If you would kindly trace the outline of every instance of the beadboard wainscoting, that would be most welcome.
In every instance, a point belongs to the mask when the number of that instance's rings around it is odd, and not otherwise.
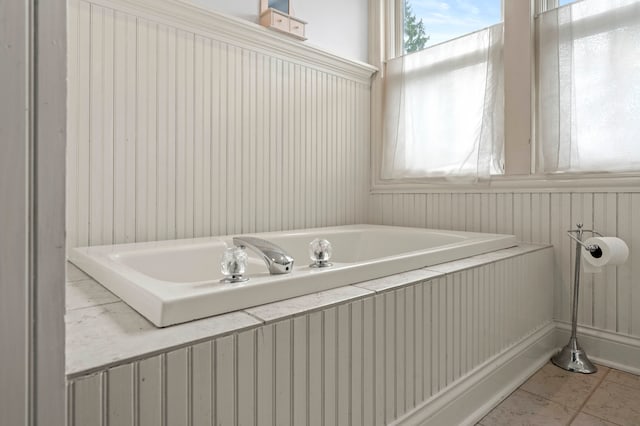
[[[278,230],[365,222],[368,208],[370,76],[376,70],[368,65],[344,60],[253,24],[174,1],[156,0],[70,0],[69,5],[69,82],[67,210],[68,247]]]
[[[592,328],[627,335],[640,336],[640,223],[637,219],[640,212],[640,192],[573,192],[557,193],[539,192],[477,193],[380,193],[371,195],[370,223],[513,234],[521,241],[553,244],[555,253],[555,318],[562,321],[570,321],[571,288],[574,274],[575,246],[565,233],[569,229],[575,229],[575,223],[582,222],[588,230],[594,228],[607,236],[617,236],[626,241],[630,249],[630,256],[627,262],[621,266],[605,268],[602,274],[582,274],[579,316],[579,323]]]
[[[264,306],[251,309],[253,316],[265,322],[257,327],[135,360],[125,361],[86,375],[77,375],[68,380],[69,426],[107,425],[294,425],[323,424],[382,425],[393,421],[416,407],[429,407],[428,400],[447,405],[465,393],[471,376],[488,373],[506,363],[502,357],[544,329],[552,326],[552,248],[533,247],[506,258],[496,251],[495,261],[478,264],[466,259],[428,269],[430,278],[398,284],[390,277],[358,284],[365,294],[354,300],[300,314],[282,314],[283,307]],[[461,420],[486,404],[486,393],[449,411],[449,415]],[[308,295],[309,302],[298,301],[291,306],[312,306],[317,297]],[[532,373],[538,366],[529,351],[527,361]],[[546,362],[548,353],[543,353],[539,361]]]

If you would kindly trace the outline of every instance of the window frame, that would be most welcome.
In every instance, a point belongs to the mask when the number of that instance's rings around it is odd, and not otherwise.
[[[433,178],[399,179],[381,179],[381,155],[383,147],[380,125],[382,112],[384,65],[387,60],[403,54],[404,26],[403,8],[404,0],[378,0],[373,3],[372,17],[381,16],[380,20],[372,20],[371,42],[376,38],[382,42],[370,50],[370,62],[381,69],[372,82],[372,114],[371,193],[402,192],[450,192],[475,191],[503,192],[507,190],[518,192],[588,191],[620,188],[628,191],[635,187],[640,193],[640,172],[576,172],[536,173],[536,129],[537,123],[535,115],[537,105],[536,92],[536,64],[535,21],[537,14],[558,7],[559,0],[502,1],[502,13],[505,35],[504,57],[505,67],[505,175],[494,175],[490,179],[472,184],[455,182],[443,182]]]

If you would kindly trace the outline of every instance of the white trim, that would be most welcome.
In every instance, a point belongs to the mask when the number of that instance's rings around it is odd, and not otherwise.
[[[311,67],[369,85],[371,76],[377,71],[377,67],[358,61],[344,58],[322,49],[278,33],[251,22],[230,16],[178,0],[89,0],[89,3],[121,11],[219,40],[235,46],[284,59],[291,62]]]
[[[578,341],[592,361],[603,365],[634,374],[640,375],[640,337],[624,335],[617,333],[584,326],[578,326]],[[558,347],[564,346],[568,341],[570,334],[570,324],[563,322],[556,322],[558,339],[557,343]]]
[[[640,173],[620,173],[618,174],[576,174],[501,176],[497,176],[488,181],[475,183],[437,182],[428,183],[424,181],[402,182],[386,182],[379,180],[372,185],[371,193],[429,193],[433,192],[440,193],[475,192],[481,193],[504,192],[540,192],[544,193],[561,192],[640,192]]]
[[[556,349],[556,332],[555,323],[551,322],[495,357],[477,367],[470,373],[451,385],[445,390],[432,397],[392,423],[392,425],[443,425],[448,424],[473,425],[545,364]]]
[[[25,0],[7,3],[1,7],[3,16],[0,49],[0,76],[0,130],[3,152],[0,158],[0,201],[2,208],[0,219],[0,343],[0,421],[3,425],[42,425],[61,426],[65,423],[64,362],[65,331],[64,320],[65,275],[64,246],[64,214],[66,61],[66,0],[45,1]]]

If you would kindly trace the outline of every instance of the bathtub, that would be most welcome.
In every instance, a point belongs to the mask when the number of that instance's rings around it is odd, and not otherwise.
[[[232,236],[227,236],[78,248],[71,249],[69,260],[123,300],[158,327],[162,327],[341,286],[347,285],[510,247],[517,245],[513,235],[490,234],[372,225],[341,226],[254,234],[245,234],[265,239],[280,246],[296,260],[292,272],[284,275],[269,275],[265,263],[256,255],[249,251],[248,282],[232,284],[221,283],[220,258],[225,248],[231,244]],[[308,245],[315,237],[329,240],[333,245],[332,267],[317,269],[309,267]]]

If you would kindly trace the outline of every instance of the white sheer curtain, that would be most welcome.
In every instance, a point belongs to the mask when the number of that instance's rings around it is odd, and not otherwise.
[[[502,57],[503,37],[503,25],[499,24],[494,26],[412,54],[390,60],[387,64],[386,74],[384,128],[381,178],[389,179],[435,177],[473,180],[489,177],[492,171],[500,173],[502,168],[504,104],[503,65]]]
[[[640,170],[640,0],[584,0],[543,14],[538,17],[539,74],[538,93],[538,168],[540,172],[605,171],[623,171]]]

